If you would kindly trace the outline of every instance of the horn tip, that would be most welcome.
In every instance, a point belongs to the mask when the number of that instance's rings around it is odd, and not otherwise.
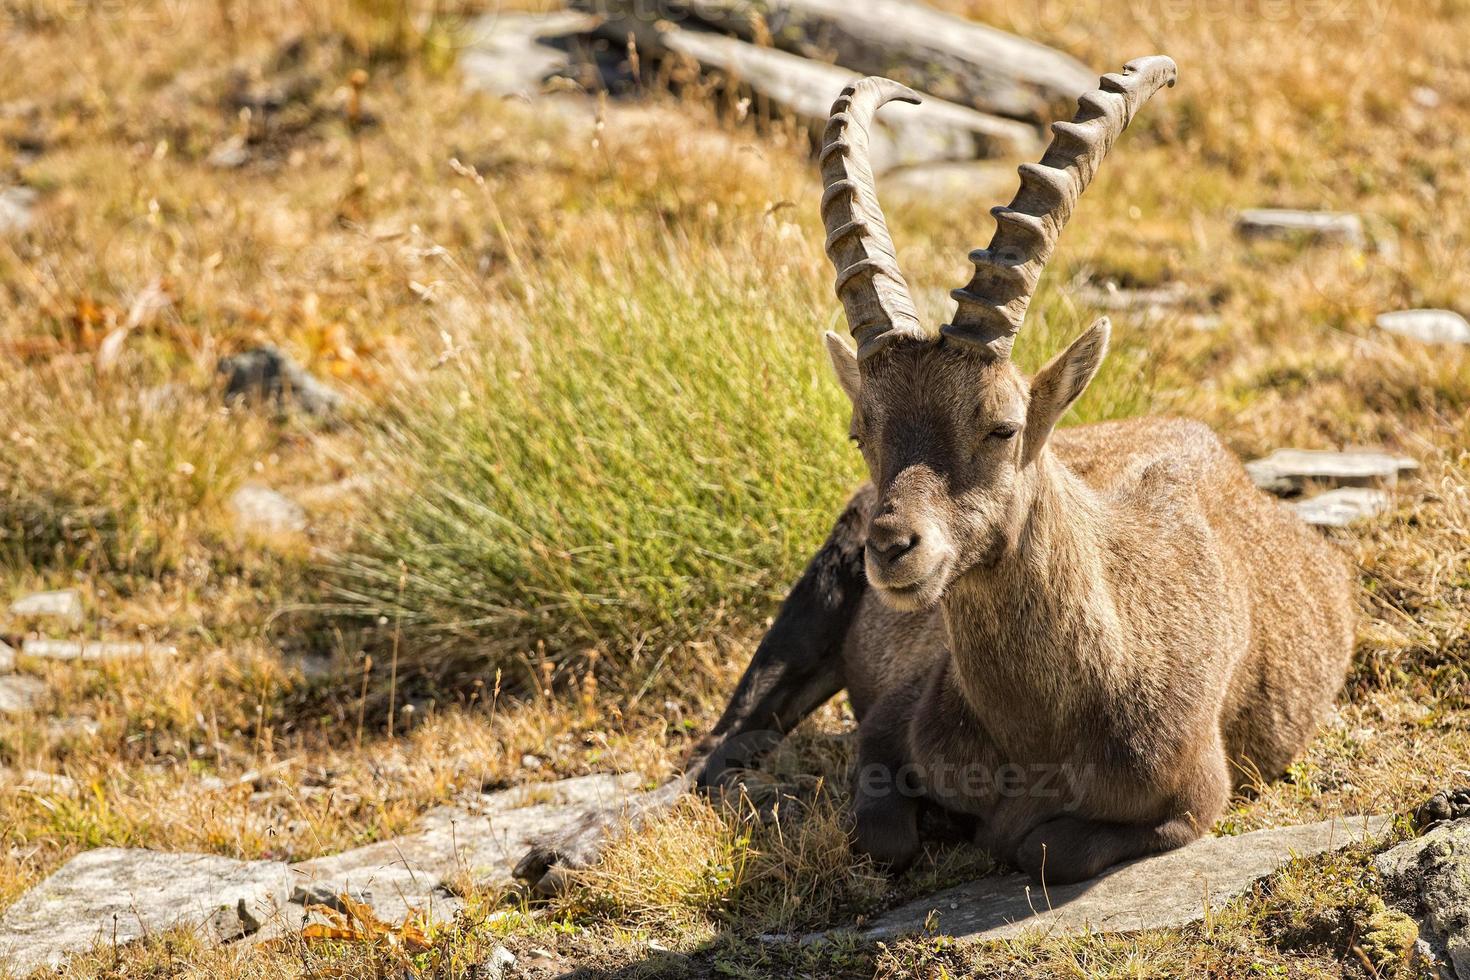
[[[1125,64],[1124,71],[1128,74],[1143,74],[1159,77],[1162,85],[1172,87],[1177,83],[1178,69],[1176,63],[1170,56],[1160,54],[1141,57],[1131,60]]]
[[[878,95],[880,105],[890,101],[899,101],[916,105],[923,104],[923,97],[910,87],[887,77],[874,75],[865,77],[850,85],[855,90],[862,88],[870,88]]]

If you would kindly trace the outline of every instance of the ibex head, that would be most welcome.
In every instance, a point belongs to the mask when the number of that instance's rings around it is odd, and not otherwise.
[[[966,569],[994,562],[1014,544],[1033,499],[1035,464],[1059,418],[1091,381],[1106,351],[1110,324],[1101,319],[1028,382],[1009,357],[1040,275],[1062,230],[1101,161],[1142,103],[1177,76],[1173,60],[1157,55],[1129,62],[1121,73],[1102,76],[1100,89],[1081,96],[1074,120],[1053,124],[1054,140],[1039,164],[1021,166],[1021,186],[1010,205],[992,209],[998,225],[989,247],[969,254],[976,270],[968,285],[951,293],[958,304],[954,321],[933,334],[921,327],[878,202],[868,158],[868,129],[877,108],[891,100],[919,102],[915,92],[884,78],[866,78],[846,88],[833,107],[820,157],[825,189],[822,204],[829,254],[838,271],[836,286],[858,351],[830,332],[826,341],[839,381],[853,403],[852,427],[879,495],[866,542],[868,580],[889,603],[908,610],[933,604]]]

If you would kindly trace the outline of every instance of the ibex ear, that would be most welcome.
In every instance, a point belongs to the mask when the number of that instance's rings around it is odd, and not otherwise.
[[[1098,320],[1081,336],[1037,373],[1032,382],[1026,423],[1024,453],[1026,462],[1035,459],[1061,417],[1086,388],[1097,372],[1107,351],[1110,335],[1110,321],[1105,317]]]
[[[828,330],[823,338],[838,382],[853,404],[857,405],[860,389],[860,378],[858,362],[855,354],[837,334]]]

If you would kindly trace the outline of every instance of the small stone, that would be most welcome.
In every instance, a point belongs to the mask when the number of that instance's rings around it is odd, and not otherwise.
[[[0,235],[26,232],[32,222],[32,210],[37,198],[37,193],[33,189],[22,187],[2,187],[0,191]]]
[[[1097,309],[1120,312],[1140,312],[1155,313],[1163,309],[1184,306],[1191,300],[1189,290],[1180,283],[1150,288],[1121,288],[1111,282],[1102,286],[1088,285],[1077,291],[1077,298]]]
[[[102,944],[123,943],[176,928],[191,929],[205,942],[230,941],[259,932],[287,903],[291,884],[286,864],[270,861],[239,861],[214,855],[161,853],[150,850],[108,847],[80,853],[10,907],[0,920],[0,959],[15,975],[24,976],[41,967],[59,965],[67,955]]]
[[[276,491],[258,484],[244,484],[230,497],[230,505],[235,514],[237,528],[247,533],[268,534],[299,534],[307,529],[307,515],[300,505]]]
[[[72,627],[78,627],[83,623],[84,611],[80,592],[74,589],[34,593],[11,603],[10,613],[16,617],[55,620]]]
[[[94,718],[84,715],[74,715],[61,718],[52,718],[47,720],[47,734],[52,740],[77,739],[89,739],[97,737],[101,729],[99,722]]]
[[[74,799],[79,795],[79,789],[75,780],[62,774],[49,773],[38,770],[27,770],[18,774],[11,782],[11,788],[18,792],[41,796],[57,796]]]
[[[542,761],[537,755],[527,753],[523,755],[521,759],[521,766],[526,769],[533,770],[541,769]]]
[[[1470,345],[1470,323],[1458,313],[1450,310],[1426,309],[1415,309],[1380,313],[1375,322],[1379,328],[1425,343]]]
[[[1435,89],[1425,86],[1417,86],[1410,91],[1411,100],[1421,108],[1432,109],[1439,107],[1441,100],[1440,93]]]
[[[1366,242],[1361,219],[1357,214],[1320,211],[1304,211],[1285,209],[1252,209],[1241,212],[1236,223],[1237,234],[1246,239],[1302,240],[1317,244],[1333,244],[1360,247]]]
[[[0,714],[20,714],[32,711],[45,695],[48,690],[43,682],[27,675],[13,674],[0,676]]]
[[[514,968],[518,959],[505,946],[496,946],[489,956],[480,966],[481,976],[488,980],[499,980],[507,976],[508,972]]]
[[[23,642],[22,651],[25,656],[41,659],[68,661],[76,660],[93,661],[126,660],[154,656],[172,658],[179,652],[175,646],[131,642],[57,640],[46,638],[32,638]]]
[[[246,165],[250,159],[250,153],[246,147],[244,139],[238,136],[234,136],[216,146],[209,155],[206,162],[212,167],[219,169],[237,169]]]
[[[1246,470],[1259,488],[1277,493],[1301,492],[1309,484],[1364,487],[1395,485],[1399,473],[1417,469],[1419,464],[1415,460],[1378,451],[1331,451],[1280,449],[1263,458],[1247,463]]]
[[[1440,791],[1432,796],[1415,811],[1414,822],[1416,829],[1423,831],[1441,822],[1470,818],[1470,788]]]
[[[282,411],[291,403],[312,415],[326,416],[338,411],[343,401],[342,396],[315,378],[288,355],[274,347],[266,346],[221,359],[216,371],[225,378],[225,397],[227,402],[270,402]]]
[[[1390,503],[1389,493],[1381,490],[1361,487],[1345,487],[1332,490],[1304,500],[1294,501],[1290,505],[1302,520],[1311,525],[1329,527],[1345,527],[1357,521],[1377,516],[1385,511]]]
[[[7,674],[14,671],[16,663],[16,654],[13,648],[0,639],[0,674]]]

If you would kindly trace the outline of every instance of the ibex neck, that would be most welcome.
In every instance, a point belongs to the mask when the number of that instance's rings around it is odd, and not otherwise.
[[[1013,547],[992,565],[971,569],[952,584],[941,603],[957,679],[970,706],[982,714],[1037,715],[1023,709],[1033,700],[1046,705],[1045,717],[1085,702],[1089,688],[1108,675],[1119,643],[1118,622],[1104,572],[1104,556],[1110,515],[1104,502],[1047,449],[1033,464],[1033,498]]]

